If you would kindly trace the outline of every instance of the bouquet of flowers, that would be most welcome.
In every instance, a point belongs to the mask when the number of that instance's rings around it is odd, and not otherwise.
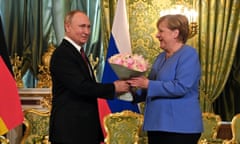
[[[142,55],[133,54],[116,54],[109,58],[108,61],[110,65],[116,74],[119,78],[120,79],[128,79],[131,77],[144,75],[143,74],[147,71],[148,67],[148,61],[145,60]]]
[[[149,66],[148,61],[146,61],[143,57],[143,56],[135,54],[116,54],[109,58],[108,61],[111,67],[114,71],[120,80],[121,79],[129,79],[129,78],[143,75],[147,70]],[[126,93],[119,96],[118,97],[119,99],[127,101],[132,101],[133,99],[131,93]]]

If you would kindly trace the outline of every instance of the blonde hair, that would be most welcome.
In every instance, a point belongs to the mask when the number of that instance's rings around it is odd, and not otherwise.
[[[157,28],[161,22],[165,21],[167,24],[168,29],[173,30],[177,30],[175,29],[179,30],[179,33],[178,40],[184,42],[182,43],[186,43],[187,39],[188,39],[189,31],[189,25],[187,17],[183,15],[180,14],[170,15],[171,14],[160,17],[158,21],[157,22]]]

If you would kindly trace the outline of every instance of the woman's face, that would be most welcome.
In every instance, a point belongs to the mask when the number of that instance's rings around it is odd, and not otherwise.
[[[158,28],[158,32],[156,36],[160,42],[160,48],[162,48],[162,49],[167,51],[170,47],[171,49],[171,45],[176,42],[176,39],[178,35],[178,30],[170,30],[167,26],[167,22],[165,21],[163,21],[159,23]]]

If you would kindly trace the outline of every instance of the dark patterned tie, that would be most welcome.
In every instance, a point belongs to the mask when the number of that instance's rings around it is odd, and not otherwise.
[[[85,54],[84,49],[82,47],[80,51],[81,53],[81,55],[87,66],[89,66],[86,55]]]
[[[90,67],[91,67],[87,59],[87,57],[85,53],[83,48],[81,48],[80,53],[81,51],[81,55],[83,59],[89,70],[89,72],[92,78],[94,78],[92,70]]]

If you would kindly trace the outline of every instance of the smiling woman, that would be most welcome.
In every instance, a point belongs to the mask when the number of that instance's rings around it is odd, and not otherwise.
[[[158,20],[157,25],[158,32],[156,36],[160,42],[160,48],[165,51],[160,53],[159,54],[153,64],[150,72],[148,78],[144,77],[134,77],[128,80],[131,86],[140,88],[135,92],[135,100],[138,102],[145,101],[145,106],[143,130],[148,132],[148,144],[157,144],[161,143],[168,144],[178,143],[193,144],[197,142],[203,130],[203,126],[200,107],[198,87],[201,75],[201,69],[197,51],[192,47],[185,44],[188,38],[188,21],[186,17],[182,15],[164,15]]]

